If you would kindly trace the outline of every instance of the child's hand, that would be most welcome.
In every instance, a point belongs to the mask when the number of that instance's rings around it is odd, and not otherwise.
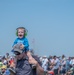
[[[38,63],[33,57],[29,57],[29,62],[30,64],[34,64],[36,67]]]
[[[24,49],[24,45],[22,43],[20,46],[20,49]]]

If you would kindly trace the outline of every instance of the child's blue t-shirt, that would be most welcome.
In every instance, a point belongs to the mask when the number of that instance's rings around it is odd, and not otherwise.
[[[24,49],[25,52],[29,51],[29,44],[27,38],[23,38],[19,39],[21,38],[16,38],[16,39],[13,44],[13,46],[16,44],[23,44],[25,48]]]

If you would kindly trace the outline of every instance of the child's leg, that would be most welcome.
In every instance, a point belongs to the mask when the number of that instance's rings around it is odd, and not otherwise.
[[[37,65],[37,61],[33,58],[29,50],[27,53],[27,55],[29,58],[29,63],[32,64]]]

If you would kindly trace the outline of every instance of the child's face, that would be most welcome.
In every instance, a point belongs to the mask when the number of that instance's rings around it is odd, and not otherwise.
[[[23,38],[24,36],[24,32],[25,34],[24,29],[18,29],[18,38]]]

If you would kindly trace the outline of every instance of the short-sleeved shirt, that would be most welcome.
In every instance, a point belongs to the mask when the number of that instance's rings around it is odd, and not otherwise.
[[[24,47],[24,51],[26,51],[26,53],[29,49],[29,44],[27,38],[23,37],[25,38],[23,38],[19,39],[21,38],[16,38],[13,44],[13,46],[16,44],[23,44],[25,48]]]
[[[28,61],[27,57],[25,57],[25,58],[17,61],[16,67],[15,71],[16,69],[16,75],[32,75],[32,68]]]
[[[36,70],[36,68],[34,68],[33,70],[32,65],[30,65],[28,61],[28,57],[26,56],[25,58],[17,61],[16,67],[15,71],[16,69],[16,75],[37,75]],[[33,58],[39,63],[40,67],[42,64],[37,56],[33,55]]]

